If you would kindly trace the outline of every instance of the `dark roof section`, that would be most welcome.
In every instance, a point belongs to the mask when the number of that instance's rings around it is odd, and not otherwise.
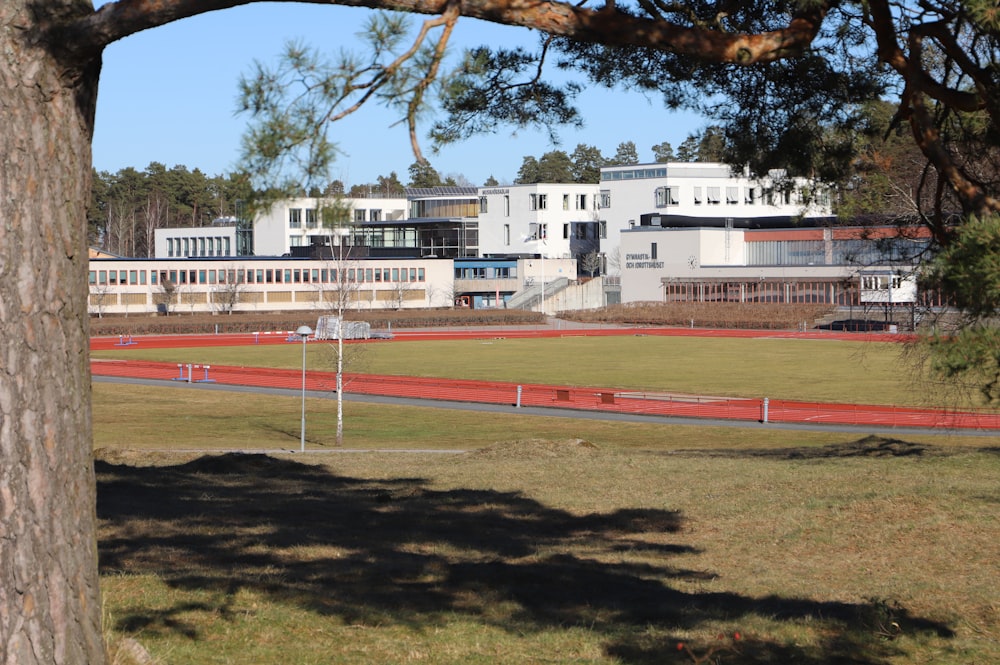
[[[464,187],[452,186],[440,186],[436,187],[425,188],[421,187],[409,188],[405,190],[407,198],[445,197],[449,196],[458,197],[474,197],[478,196],[478,188],[473,186]]]
[[[804,218],[791,216],[745,217],[696,217],[655,213],[648,213],[640,216],[640,227],[686,228],[725,228],[728,224],[731,228],[748,229],[811,228],[837,226],[837,217],[808,217]]]

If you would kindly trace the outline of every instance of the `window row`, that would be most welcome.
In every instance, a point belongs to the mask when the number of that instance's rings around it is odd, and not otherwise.
[[[231,256],[231,241],[229,237],[185,237],[183,238],[166,238],[168,257],[198,257]]]
[[[517,270],[516,266],[491,266],[469,267],[455,267],[454,274],[455,279],[504,279],[517,278]]]
[[[667,167],[655,167],[653,168],[643,168],[626,170],[606,171],[602,171],[601,176],[601,181],[659,178],[667,177]]]
[[[829,193],[825,190],[815,191],[805,187],[799,190],[787,189],[778,189],[748,186],[741,187],[737,186],[692,186],[690,190],[691,196],[690,203],[697,205],[737,205],[741,203],[747,205],[757,205],[761,203],[768,205],[806,205],[813,203],[829,205]],[[658,208],[680,205],[682,200],[681,186],[664,186],[654,189],[654,205]]]
[[[316,229],[318,226],[317,210],[312,208],[303,209],[297,208],[290,208],[288,211],[288,218],[289,228],[299,229],[303,227],[303,220],[305,224],[305,228],[312,229]]]
[[[821,281],[786,281],[776,282],[768,281],[746,282],[674,282],[665,280],[663,284],[664,302],[735,302],[832,304],[844,306],[855,305],[859,302],[856,292],[843,282]]]
[[[857,265],[864,266],[891,263],[914,263],[927,249],[928,241],[924,239],[887,238],[874,242],[868,240],[813,240],[755,241],[746,243],[746,265]]]
[[[211,285],[216,284],[324,283],[355,282],[360,283],[423,282],[427,279],[424,267],[360,268],[340,269],[335,268],[227,269],[163,270],[89,270],[89,284],[98,286],[115,285],[133,285],[140,286],[148,284],[155,285],[169,282],[176,285],[193,284]]]

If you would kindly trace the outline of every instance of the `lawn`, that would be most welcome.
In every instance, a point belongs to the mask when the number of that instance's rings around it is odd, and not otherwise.
[[[134,638],[157,663],[589,663],[602,664],[721,663],[983,663],[1000,661],[1000,601],[996,589],[1000,544],[998,522],[1000,451],[992,440],[941,436],[894,438],[774,430],[633,424],[346,403],[346,447],[368,452],[335,452],[332,401],[308,400],[310,447],[329,452],[266,455],[178,452],[190,448],[262,450],[297,449],[300,400],[198,390],[96,384],[94,398],[102,583],[107,631],[120,665],[131,664],[126,648]],[[389,451],[428,448],[461,452],[431,454]]]
[[[907,359],[902,345],[882,342],[850,342],[827,340],[697,338],[648,336],[580,337],[542,339],[477,339],[442,342],[380,342],[352,346],[346,370],[357,372],[602,387],[744,397],[851,403],[963,407],[969,402],[928,381]],[[95,357],[144,359],[201,364],[301,368],[301,348],[299,344],[185,349],[142,349],[141,344],[127,350],[95,353]],[[334,365],[334,350],[331,344],[316,343],[308,345],[307,364],[310,369],[330,371]]]

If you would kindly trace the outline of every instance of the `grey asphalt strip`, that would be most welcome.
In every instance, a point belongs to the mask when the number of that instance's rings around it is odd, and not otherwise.
[[[971,429],[859,426],[831,424],[759,422],[727,419],[674,417],[547,407],[518,407],[511,405],[451,401],[346,393],[343,400],[365,403],[447,409],[477,412],[502,413],[523,416],[537,416],[681,426],[726,427],[753,429],[827,432],[859,434],[899,435],[904,434],[965,436],[972,437],[998,437],[997,431]],[[293,389],[244,386],[213,383],[192,383],[167,380],[142,379],[123,377],[93,376],[94,383],[111,383],[159,387],[300,397],[303,392]],[[306,397],[313,399],[336,399],[335,392],[306,390]]]

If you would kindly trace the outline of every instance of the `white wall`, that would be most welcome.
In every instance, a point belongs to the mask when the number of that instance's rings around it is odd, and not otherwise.
[[[209,257],[224,256],[235,256],[237,249],[235,226],[210,226],[206,227],[176,228],[162,228],[154,230],[154,256],[158,259],[203,256]],[[169,241],[174,241],[174,250],[172,255],[169,250]],[[184,253],[184,239],[188,240],[188,251]],[[208,250],[207,245],[209,239],[213,240],[212,248]],[[203,242],[206,247],[203,253],[201,250]]]
[[[808,217],[831,215],[828,205],[806,204],[795,193],[787,204],[777,197],[774,204],[766,203],[763,191],[774,186],[772,178],[752,178],[747,174],[733,174],[729,165],[717,163],[672,163],[604,167],[599,188],[610,200],[610,205],[599,210],[600,218],[607,221],[607,239],[602,242],[602,250],[610,257],[619,256],[619,263],[625,262],[621,252],[622,232],[634,226],[638,228],[642,215],[661,214],[665,217],[674,216],[716,218],[746,218],[802,215]],[[718,204],[708,203],[707,196],[709,188],[718,188],[720,197]],[[670,188],[673,195],[669,200],[657,200],[657,190],[661,188]],[[734,202],[727,202],[727,194],[732,187],[737,191]],[[795,187],[806,187],[810,183],[803,179],[795,179]],[[712,262],[725,262],[724,251],[722,257],[713,256]],[[696,202],[695,189],[700,187],[701,203]],[[615,274],[614,266],[609,266],[609,273]]]
[[[534,184],[479,188],[479,197],[486,200],[486,212],[480,204],[479,225],[479,246],[481,255],[540,254],[553,258],[570,258],[570,240],[563,237],[563,225],[574,222],[594,222],[597,217],[596,197],[598,186],[572,183],[556,184]],[[523,239],[537,235],[539,223],[547,226],[547,236],[544,243]],[[530,209],[531,195],[540,196],[545,196],[545,209]],[[578,207],[578,197],[584,197],[584,207]],[[505,235],[505,226],[509,226],[509,243]]]
[[[311,245],[310,236],[322,236],[330,233],[321,228],[321,221],[317,218],[316,226],[310,229],[306,222],[306,209],[317,210],[324,205],[335,203],[334,199],[310,198],[299,198],[275,202],[270,209],[259,214],[254,222],[254,251],[257,256],[281,256],[290,252],[293,237],[302,246]],[[408,206],[406,198],[365,198],[361,199],[343,198],[336,202],[351,207],[351,219],[355,220],[355,212],[364,211],[365,221],[372,221],[373,211],[379,211],[379,219],[393,221],[406,220]],[[289,228],[289,211],[293,209],[302,210],[300,228]]]
[[[745,262],[743,231],[735,228],[729,231],[730,261],[724,261],[727,231],[723,229],[705,228],[670,229],[655,227],[644,227],[622,233],[622,254],[625,259],[622,264],[621,291],[622,302],[663,301],[663,279],[695,280],[702,279],[761,280],[797,280],[802,281],[836,279],[852,276],[857,270],[848,266],[827,265],[807,266],[747,266]],[[653,242],[657,247],[655,260],[650,255]]]
[[[231,279],[220,281],[219,272],[242,271],[271,272],[272,281],[241,281],[235,290],[241,298],[232,311],[329,311],[337,287],[335,283],[318,281],[314,277],[334,269],[362,270],[367,274],[351,290],[357,304],[352,309],[417,308],[448,306],[453,288],[454,263],[449,259],[370,259],[345,262],[297,259],[234,259],[154,260],[104,259],[90,261],[89,311],[92,315],[115,314],[139,315],[155,313],[164,295],[161,273],[177,277],[171,312],[192,313],[225,312],[227,296],[232,294]],[[368,280],[367,271],[388,271],[389,280]],[[407,279],[391,279],[395,271],[406,270]],[[417,281],[409,280],[410,270],[416,271]],[[303,271],[308,271],[309,279],[305,280]]]

